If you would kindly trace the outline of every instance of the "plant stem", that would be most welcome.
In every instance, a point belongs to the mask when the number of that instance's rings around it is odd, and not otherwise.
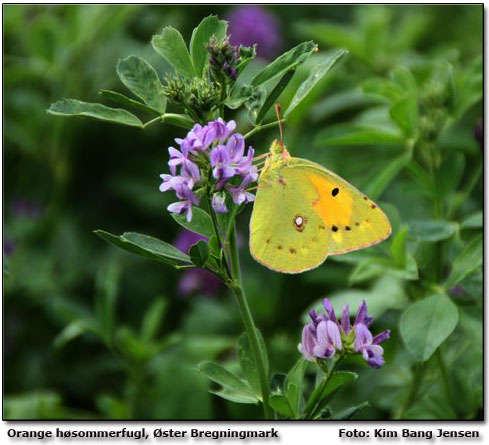
[[[209,193],[205,193],[210,214],[212,219],[215,235],[219,245],[225,253],[225,246],[221,240],[221,237],[219,232],[219,228],[216,216],[214,211],[212,207],[211,200]],[[232,278],[231,271],[230,271],[226,255],[223,255],[222,261],[224,265],[227,275],[231,280]]]
[[[143,129],[152,124],[158,121],[163,121],[164,119],[164,115],[161,115],[143,124],[142,127]]]
[[[234,222],[230,238],[231,261],[233,276],[235,282],[232,290],[235,295],[248,338],[249,339],[254,361],[258,372],[260,383],[264,413],[265,419],[273,419],[273,412],[269,404],[269,397],[268,370],[266,369],[262,354],[260,352],[259,341],[257,332],[249,306],[246,297],[242,283],[236,237],[236,232]]]
[[[417,397],[418,391],[421,386],[422,380],[424,376],[425,368],[424,364],[422,363],[417,366],[417,368],[413,374],[413,376],[409,393],[403,404],[401,406],[396,416],[396,419],[402,419],[405,413]]]
[[[281,121],[277,121],[262,125],[256,125],[254,128],[244,135],[244,139],[246,139],[256,133],[262,130],[279,124],[280,122]],[[286,121],[284,120],[286,119],[282,119],[282,122]]]
[[[457,403],[455,402],[452,390],[452,386],[450,381],[450,377],[448,373],[445,361],[442,353],[439,347],[435,353],[437,357],[438,365],[440,369],[445,393],[449,402],[456,412],[457,407]]]
[[[341,357],[335,361],[323,379],[319,386],[319,389],[314,391],[307,403],[304,409],[304,414],[303,419],[309,419],[313,417],[317,409],[319,404],[322,399],[322,396],[336,367],[342,358]]]

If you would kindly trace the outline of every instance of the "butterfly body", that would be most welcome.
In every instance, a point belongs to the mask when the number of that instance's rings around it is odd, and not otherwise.
[[[340,254],[370,246],[386,239],[391,234],[391,226],[386,216],[379,207],[345,180],[320,165],[305,159],[290,157],[286,149],[275,141],[259,178],[257,192],[250,224],[250,250],[253,257],[260,263],[273,270],[286,273],[299,273],[315,268],[324,262],[328,255]]]

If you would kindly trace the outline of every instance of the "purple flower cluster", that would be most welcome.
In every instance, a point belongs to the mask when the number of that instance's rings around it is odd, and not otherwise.
[[[196,124],[188,133],[185,139],[175,139],[180,148],[169,147],[170,161],[169,159],[170,174],[161,174],[163,182],[160,186],[160,191],[174,190],[180,201],[170,204],[168,210],[175,213],[186,213],[188,222],[192,220],[192,206],[199,203],[198,197],[193,188],[205,182],[198,165],[210,165],[215,183],[213,188],[212,207],[218,213],[226,213],[228,210],[226,206],[226,190],[230,194],[235,204],[240,204],[254,200],[254,195],[244,190],[249,184],[256,181],[258,177],[256,166],[252,165],[254,149],[250,146],[245,157],[245,143],[243,135],[234,132],[236,125],[234,121],[225,122],[220,118],[203,126]],[[231,185],[230,180],[235,177],[241,177],[241,185]]]
[[[307,360],[312,361],[316,359],[332,359],[339,350],[348,353],[360,353],[372,368],[380,368],[384,363],[383,348],[379,345],[390,337],[390,330],[386,330],[374,337],[368,328],[372,321],[371,317],[367,316],[367,304],[363,300],[359,308],[352,328],[350,324],[350,313],[348,304],[344,306],[340,321],[337,320],[333,307],[329,300],[325,299],[323,304],[326,310],[325,314],[317,315],[314,310],[309,311],[312,322],[305,325],[302,335],[302,342],[299,346],[299,350]]]

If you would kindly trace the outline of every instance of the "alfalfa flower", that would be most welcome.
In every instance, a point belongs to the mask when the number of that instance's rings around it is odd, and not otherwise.
[[[379,345],[390,337],[389,329],[374,337],[368,327],[373,319],[367,315],[367,303],[362,300],[352,328],[350,324],[350,314],[348,305],[344,306],[340,320],[336,316],[331,302],[326,298],[323,303],[327,313],[318,315],[314,310],[309,311],[311,322],[304,326],[302,336],[302,342],[299,346],[299,350],[307,360],[312,361],[327,359],[332,359],[336,354],[340,353],[344,355],[361,354],[368,364],[374,368],[379,368],[385,363],[383,356],[383,348]]]
[[[227,213],[226,197],[228,196],[238,205],[254,200],[254,195],[246,190],[250,183],[255,182],[258,178],[257,168],[252,164],[254,151],[250,146],[246,154],[244,137],[239,133],[235,133],[236,124],[233,120],[226,122],[219,118],[203,126],[198,123],[189,131],[184,139],[174,139],[181,148],[169,147],[169,162],[170,174],[164,174],[160,175],[163,181],[159,190],[163,192],[174,190],[179,201],[172,204],[167,208],[170,212],[185,213],[188,221],[192,219],[192,207],[200,202],[199,196],[210,191],[212,195],[211,203],[213,210],[217,213]]]

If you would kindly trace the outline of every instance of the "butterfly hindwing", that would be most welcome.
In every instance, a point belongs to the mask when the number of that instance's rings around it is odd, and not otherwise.
[[[328,238],[324,225],[309,203],[313,197],[315,192],[312,186],[303,189],[298,187],[297,179],[292,169],[283,169],[281,177],[276,179],[259,184],[255,200],[252,218],[250,224],[250,248],[252,256],[258,261],[272,270],[289,273],[297,273],[316,267],[326,259],[327,253]]]

